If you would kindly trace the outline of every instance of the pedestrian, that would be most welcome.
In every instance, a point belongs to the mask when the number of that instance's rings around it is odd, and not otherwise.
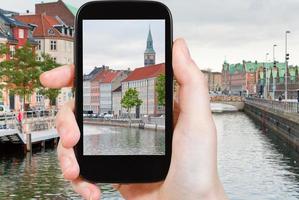
[[[17,125],[20,132],[22,133],[22,129],[23,131],[22,126],[23,114],[21,110],[19,109],[18,108],[17,121]]]
[[[279,102],[283,101],[282,100],[282,96],[280,94],[278,100],[279,98]]]
[[[175,77],[180,86],[178,96],[174,102],[174,119],[173,148],[170,168],[165,181],[156,183],[138,184],[116,184],[114,189],[118,190],[124,199],[140,199],[163,200],[169,199],[192,200],[214,199],[221,200],[227,199],[221,182],[218,175],[217,166],[217,145],[216,129],[210,108],[210,104],[207,80],[192,59],[184,39],[177,39],[173,45],[173,68]],[[74,153],[73,147],[79,140],[80,132],[73,113],[74,102],[66,104],[57,115],[57,128],[60,138],[58,148],[58,158],[65,179],[71,180],[74,190],[86,199],[91,199],[95,200],[100,198],[100,190],[98,186],[84,180],[79,177],[79,173],[80,169]],[[43,85],[49,88],[59,88],[67,86],[71,86],[74,78],[74,66],[63,66],[42,74],[40,78]]]

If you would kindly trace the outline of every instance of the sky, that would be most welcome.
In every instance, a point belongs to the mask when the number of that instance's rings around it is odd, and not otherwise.
[[[288,51],[290,54],[289,64],[294,65],[299,64],[299,0],[199,0],[162,0],[162,2],[168,6],[172,12],[174,24],[174,38],[181,37],[185,38],[188,44],[193,58],[201,69],[205,69],[209,68],[215,71],[220,71],[225,58],[228,63],[237,63],[246,60],[265,62],[266,58],[266,53],[270,53],[268,59],[273,60],[273,44],[277,44],[275,51],[276,60],[284,61],[285,45],[285,31],[290,29],[291,33],[288,36]],[[34,3],[41,1],[33,0],[11,0],[7,1],[1,0],[1,8],[17,11],[23,13],[27,10],[34,12]],[[79,8],[87,0],[65,0],[65,2],[70,3]]]
[[[165,24],[164,20],[83,20],[83,72],[87,74],[89,72],[96,66],[100,64],[109,66],[112,69],[133,69],[144,66],[144,52],[146,48],[146,44],[148,33],[150,27],[152,36],[154,49],[156,53],[156,64],[165,62]]]

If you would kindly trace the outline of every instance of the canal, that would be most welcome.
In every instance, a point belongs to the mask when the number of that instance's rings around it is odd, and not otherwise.
[[[233,200],[246,200],[250,199],[269,200],[292,200],[299,199],[299,155],[294,152],[285,144],[280,143],[276,137],[271,132],[263,131],[250,119],[244,113],[236,112],[237,113],[214,114],[214,118],[218,132],[218,151],[219,169],[220,177],[223,183],[228,196]],[[0,155],[0,199],[81,199],[78,195],[73,192],[68,182],[64,180],[60,172],[55,150],[51,149],[47,149],[43,152],[34,153],[30,160],[28,157],[12,155]],[[112,189],[111,185],[101,185],[104,199],[116,200],[120,199],[119,194]]]

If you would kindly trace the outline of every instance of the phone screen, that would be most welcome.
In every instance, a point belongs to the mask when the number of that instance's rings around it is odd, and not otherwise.
[[[83,153],[85,155],[165,155],[165,43],[165,20],[96,20],[83,20],[82,30],[83,52]]]

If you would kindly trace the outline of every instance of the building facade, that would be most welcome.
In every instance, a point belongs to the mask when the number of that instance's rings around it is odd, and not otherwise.
[[[127,78],[128,71],[111,71],[107,73],[103,76],[103,77],[99,84],[100,84],[100,113],[113,113],[113,99],[112,92],[116,89],[120,87],[121,83],[121,81]]]
[[[36,40],[38,44],[36,50],[38,60],[43,60],[43,54],[47,54],[57,63],[61,65],[72,64],[74,63],[73,57],[74,53],[74,32],[73,27],[67,25],[57,16],[49,16],[44,13],[40,14],[30,15],[23,15],[15,16],[15,20],[16,19],[34,27],[33,32],[33,36]],[[56,105],[59,107],[63,106],[66,102],[72,99],[73,95],[71,95],[72,91],[71,88],[63,88],[58,96],[56,100]],[[44,99],[45,98],[41,97],[41,106],[44,102]]]
[[[213,72],[210,70],[201,70],[201,72],[205,75],[203,76],[207,79],[209,90],[209,91],[213,91],[214,92],[223,90],[222,89],[222,73],[220,72]]]
[[[17,48],[22,48],[27,42],[31,45],[34,51],[36,49],[37,43],[32,36],[33,26],[27,24],[13,18],[11,17],[13,16],[12,12],[1,10],[0,13],[0,43],[6,47],[10,51],[6,54],[0,56],[0,61],[9,60],[13,58],[15,54]],[[0,99],[0,103],[8,108],[12,110],[17,110],[21,109],[21,105],[23,104],[23,99],[16,95],[11,92],[8,88],[2,89],[2,94]],[[37,102],[34,93],[29,99],[28,103],[32,106],[35,106]]]
[[[285,77],[286,67],[285,63],[275,62],[276,63],[270,62],[259,62],[243,61],[243,63],[231,64],[224,62],[222,72],[222,79],[223,91],[229,94],[236,94],[260,96],[276,99],[280,96],[284,98],[285,86]],[[298,66],[288,66],[287,78],[288,86],[288,98],[293,99],[297,98],[297,92],[299,88],[299,83]]]
[[[137,113],[138,111],[140,115],[156,115],[160,114],[164,112],[164,108],[163,108],[158,105],[156,93],[155,91],[156,79],[160,74],[165,74],[165,65],[166,64],[163,63],[159,64],[137,68],[124,80],[122,82],[122,86],[121,90],[122,96],[123,97],[126,91],[130,88],[136,88],[139,94],[139,98],[143,101],[141,105],[138,109],[140,110],[135,112]],[[127,112],[123,108],[123,113]]]
[[[122,96],[122,90],[121,92],[122,87],[120,85],[119,87],[112,91],[112,112],[113,114],[116,118],[122,115],[122,111],[123,109],[120,102],[121,102]]]

